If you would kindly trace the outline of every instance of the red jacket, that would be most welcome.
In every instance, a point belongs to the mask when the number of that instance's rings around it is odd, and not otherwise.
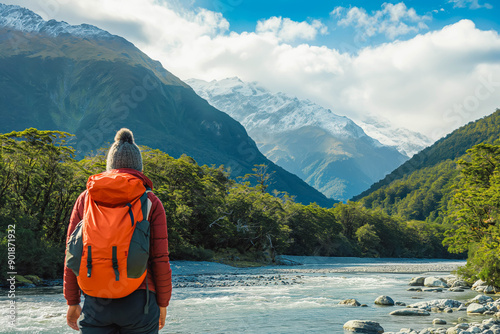
[[[163,205],[156,195],[150,192],[147,197],[152,203],[152,205],[149,217],[151,236],[150,260],[147,277],[149,290],[156,292],[156,297],[158,305],[162,307],[168,306],[171,296],[172,289],[168,247],[168,239],[166,217]],[[78,285],[76,275],[65,264],[64,273],[64,278],[63,293],[68,305],[75,305],[80,303],[80,289]],[[85,190],[77,199],[72,212],[68,229],[67,240],[78,224],[82,219],[84,215],[84,205],[87,194]],[[125,168],[111,171],[131,174],[143,181],[145,186],[153,187],[152,182],[141,172],[131,169]],[[146,282],[144,281],[138,289],[146,289]]]

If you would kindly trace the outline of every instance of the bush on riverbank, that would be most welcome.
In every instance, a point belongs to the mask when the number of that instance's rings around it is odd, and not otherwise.
[[[155,184],[154,192],[162,200],[167,216],[171,259],[210,260],[229,250],[249,258],[251,262],[270,262],[279,254],[337,256],[406,257],[449,257],[441,242],[444,230],[442,226],[415,221],[408,222],[396,217],[391,217],[379,210],[369,210],[354,202],[340,203],[331,208],[322,208],[315,204],[305,205],[297,203],[287,194],[266,192],[268,183],[272,181],[272,175],[267,175],[265,166],[256,166],[254,172],[238,182],[229,178],[229,172],[222,166],[199,166],[192,157],[185,156],[175,159],[158,150],[142,147],[145,173]],[[15,268],[20,274],[35,273],[45,279],[62,276],[66,231],[74,201],[84,189],[88,177],[105,169],[105,149],[80,161],[74,160],[74,150],[65,143],[72,136],[65,132],[29,130],[0,135],[0,257],[7,260],[9,244],[15,242]],[[8,272],[7,261],[0,261],[0,276]],[[7,231],[10,225],[15,226],[15,240],[9,239]]]

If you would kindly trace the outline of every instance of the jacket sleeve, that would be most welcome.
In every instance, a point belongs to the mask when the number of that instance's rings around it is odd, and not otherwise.
[[[71,269],[67,268],[65,262],[64,270],[63,293],[68,305],[76,305],[80,303],[80,290],[78,285],[76,276]],[[68,228],[67,237],[66,241],[67,243],[71,234],[75,229],[78,223],[83,219],[85,199],[86,197],[86,191],[80,194],[80,195],[76,201],[72,211]]]
[[[165,211],[161,201],[153,193],[149,193],[149,197],[152,203],[150,218],[151,228],[151,235],[152,241],[150,258],[156,292],[157,303],[160,307],[164,307],[168,306],[171,296],[172,291],[171,270],[169,260],[167,225]]]

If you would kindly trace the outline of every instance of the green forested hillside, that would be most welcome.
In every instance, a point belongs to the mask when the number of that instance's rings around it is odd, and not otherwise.
[[[359,202],[368,208],[382,208],[387,214],[396,215],[405,219],[425,220],[430,221],[442,222],[442,215],[446,213],[447,207],[451,194],[451,187],[457,180],[459,173],[457,169],[456,162],[451,160],[446,160],[431,167],[422,168],[402,177],[362,198]]]
[[[447,160],[454,160],[465,154],[467,150],[480,143],[493,143],[500,137],[500,109],[492,114],[474,122],[472,122],[454,131],[448,135],[442,138],[429,147],[421,151],[384,178],[359,195],[355,196],[352,200],[356,201],[367,197],[381,188],[386,187],[391,188],[393,182],[404,178],[416,171],[434,166]],[[408,189],[417,189],[408,184]],[[376,196],[380,200],[385,201],[380,196]],[[446,163],[442,168],[447,168]],[[442,169],[437,166],[437,170]],[[388,192],[393,194],[393,191]]]
[[[379,208],[392,215],[396,215],[404,219],[412,219],[442,223],[446,217],[449,201],[453,194],[453,186],[458,183],[459,172],[456,162],[465,155],[467,150],[480,143],[488,143],[493,144],[499,141],[500,133],[500,109],[491,115],[466,125],[453,132],[418,154],[373,187],[363,197],[359,197],[358,201],[368,208]]]

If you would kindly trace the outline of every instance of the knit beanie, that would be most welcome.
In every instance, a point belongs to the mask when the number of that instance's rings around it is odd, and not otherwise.
[[[107,157],[107,170],[123,168],[131,168],[139,171],[143,171],[142,156],[139,147],[135,144],[133,134],[128,128],[122,128],[115,134],[114,142],[110,148]]]

